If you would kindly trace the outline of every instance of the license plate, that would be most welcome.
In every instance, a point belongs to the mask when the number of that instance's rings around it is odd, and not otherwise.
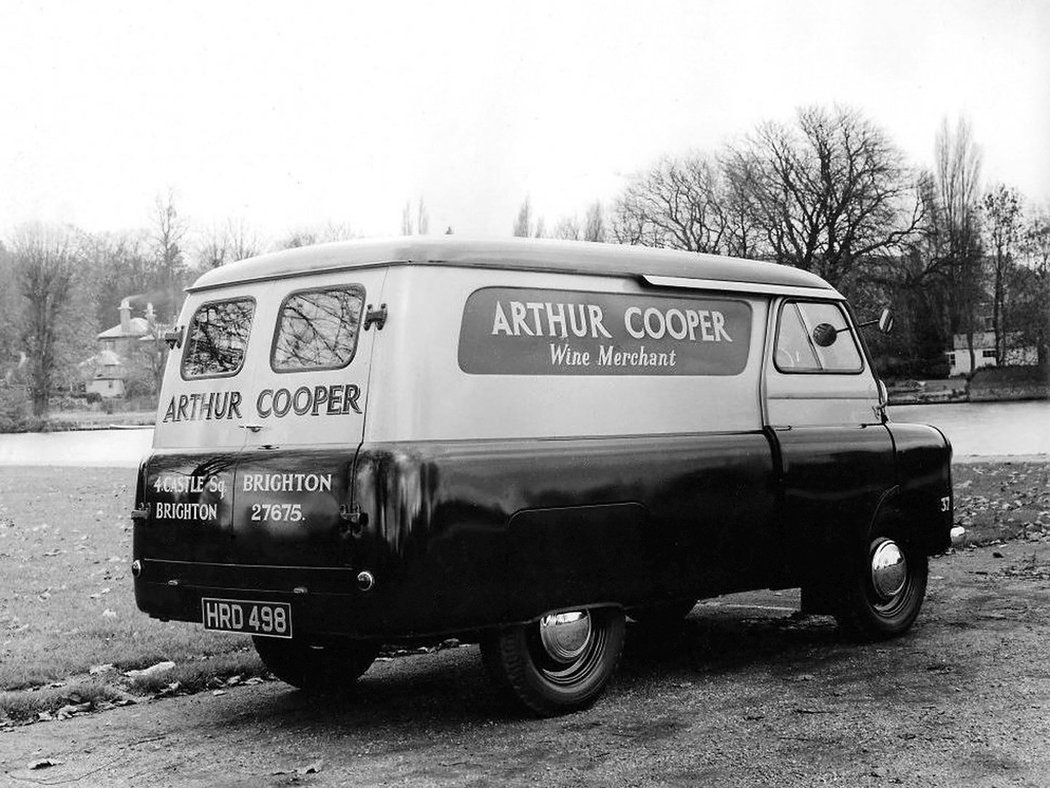
[[[292,638],[291,608],[289,603],[260,602],[211,598],[202,598],[203,622],[205,630],[251,634],[261,636],[283,638]]]

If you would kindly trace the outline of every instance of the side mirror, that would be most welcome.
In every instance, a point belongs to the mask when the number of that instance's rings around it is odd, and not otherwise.
[[[878,321],[878,328],[881,333],[886,334],[890,334],[894,324],[894,318],[890,308],[884,308]]]
[[[829,347],[836,341],[838,332],[830,323],[820,323],[813,329],[812,336],[816,345],[820,347]]]

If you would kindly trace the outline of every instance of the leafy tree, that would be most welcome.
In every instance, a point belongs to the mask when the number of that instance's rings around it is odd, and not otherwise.
[[[981,206],[983,212],[985,237],[989,252],[993,282],[993,326],[997,363],[1001,365],[1007,362],[1008,333],[1005,328],[1007,322],[1008,290],[1015,254],[1022,235],[1022,200],[1016,189],[999,184],[983,196]]]
[[[20,358],[21,344],[19,340],[18,296],[13,257],[4,245],[0,242],[0,386],[10,380]]]
[[[58,384],[71,385],[76,378],[76,362],[84,356],[88,345],[94,338],[94,322],[90,318],[90,309],[80,280],[82,253],[77,243],[77,233],[71,228],[35,224],[20,226],[12,238],[15,280],[21,299],[22,330],[20,339],[27,357],[26,372],[27,386],[34,416],[46,416],[52,394]]]
[[[1050,286],[1050,209],[1045,208],[1032,212],[1024,227],[1020,245],[1021,264],[1017,266],[1018,283],[1015,291],[1023,296],[1018,299],[1016,311],[1017,324],[1026,341],[1036,347],[1038,364],[1045,365],[1050,363]]]

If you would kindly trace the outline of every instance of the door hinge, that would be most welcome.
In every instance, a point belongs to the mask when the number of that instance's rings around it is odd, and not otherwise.
[[[378,330],[382,330],[386,322],[388,314],[387,306],[384,302],[377,310],[370,303],[367,307],[364,323],[364,330],[368,330],[371,325],[375,324]]]
[[[149,518],[150,508],[150,504],[146,503],[132,509],[131,514],[131,519],[134,521],[146,520]]]
[[[183,341],[184,326],[175,326],[163,332],[162,340],[168,345],[169,349],[181,348]]]
[[[872,407],[873,412],[880,423],[885,424],[888,420],[886,405],[880,404]]]
[[[349,524],[349,531],[356,534],[367,524],[368,518],[367,514],[363,513],[356,506],[352,507],[342,504],[339,509],[339,515],[342,520]]]

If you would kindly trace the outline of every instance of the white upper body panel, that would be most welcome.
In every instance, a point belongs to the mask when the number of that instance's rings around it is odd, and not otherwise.
[[[877,401],[877,386],[865,359],[857,374],[805,375],[781,369],[770,360],[776,336],[768,321],[770,302],[819,301],[838,311],[842,296],[812,274],[765,263],[599,244],[401,239],[397,241],[322,245],[234,263],[203,275],[192,288],[180,318],[184,344],[170,353],[158,414],[155,448],[192,450],[351,445],[367,442],[539,438],[751,431],[782,423],[856,423]],[[367,311],[386,304],[386,323],[364,330]],[[321,352],[334,354],[334,363],[316,362]]]
[[[764,299],[725,294],[702,293],[668,296],[623,278],[435,267],[403,267],[390,270],[385,294],[390,316],[375,348],[365,441],[540,438],[760,430],[759,381],[766,310]],[[641,311],[630,313],[634,333],[643,333],[645,309],[665,303],[671,308],[691,299],[734,304],[749,315],[747,334],[733,338],[747,362],[736,374],[671,374],[653,367],[597,368],[601,362],[638,362],[637,356],[616,355],[609,347],[648,354],[655,363],[672,361],[666,351],[677,343],[643,337],[630,346],[618,341],[616,321],[623,318],[608,308],[601,313],[606,324],[577,339],[568,323],[555,325],[554,336],[524,337],[527,325],[537,334],[551,325],[547,311],[540,313],[540,330],[536,331],[536,309],[524,313],[520,326],[515,326],[511,305],[575,303],[580,311],[587,302],[602,301],[589,293],[630,297],[617,302]],[[484,362],[461,356],[461,332],[469,329],[463,310],[472,294],[484,295],[489,288],[499,288],[474,326],[482,342],[493,341],[493,355]],[[512,353],[527,344],[539,351],[530,362],[539,374],[521,374]],[[585,352],[588,369],[570,369],[547,358],[567,347],[578,352],[577,363],[582,365]],[[506,324],[501,323],[493,304],[498,303]],[[516,291],[533,301],[514,301]],[[487,364],[487,371],[464,371],[463,367],[480,368]],[[657,328],[658,316],[649,321]]]

